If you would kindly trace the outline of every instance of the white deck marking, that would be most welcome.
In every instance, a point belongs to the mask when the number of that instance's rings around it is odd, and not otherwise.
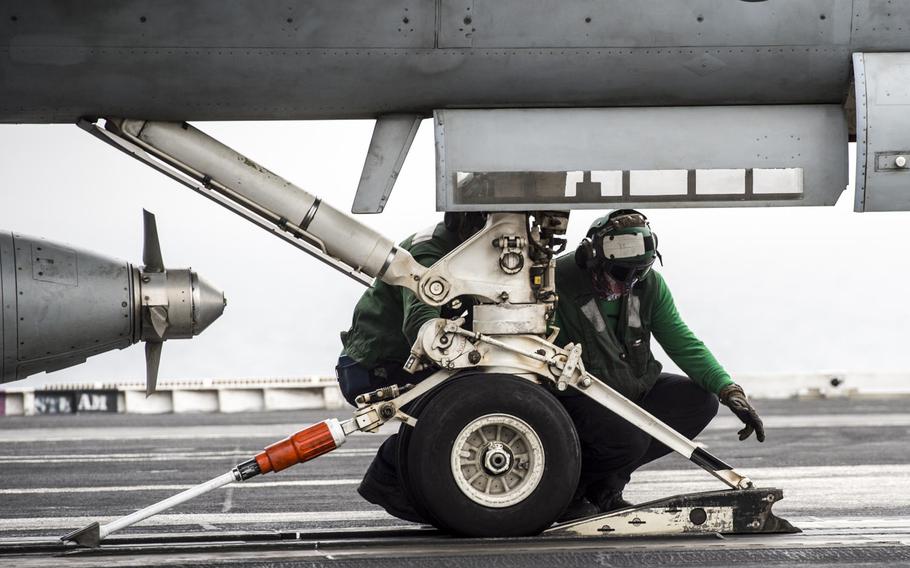
[[[0,489],[0,495],[50,494],[61,493],[101,493],[135,491],[182,491],[194,486],[190,484],[160,484],[156,485],[140,485],[63,487],[32,488],[14,489]],[[328,479],[273,481],[250,481],[239,483],[234,483],[227,487],[234,489],[255,489],[285,487],[343,486],[360,484],[361,478],[355,479]],[[201,484],[206,480],[200,480]]]
[[[18,443],[76,441],[177,440],[242,439],[265,438],[273,442],[301,429],[301,424],[269,424],[259,425],[175,426],[156,426],[103,428],[99,427],[58,429],[44,428],[0,429],[0,443]],[[901,427],[910,426],[910,413],[859,414],[827,414],[787,416],[783,415],[763,415],[766,429],[824,427]],[[738,429],[742,427],[737,419],[722,410],[722,414],[708,426],[707,431]],[[376,434],[358,434],[358,440],[376,439],[377,446],[385,437],[384,433]],[[385,434],[389,434],[397,430],[397,423],[391,424],[396,427],[386,429]]]
[[[107,463],[122,462],[150,462],[188,460],[193,461],[230,461],[237,462],[244,461],[260,451],[221,451],[217,452],[207,451],[191,451],[136,453],[94,453],[90,455],[80,454],[48,454],[26,455],[0,455],[0,463],[44,464],[57,463],[80,463],[103,462]],[[357,449],[339,449],[325,455],[339,457],[352,457],[373,456],[376,452],[376,447]]]
[[[892,509],[910,505],[910,492],[906,489],[910,481],[910,464],[889,465],[826,466],[743,468],[738,470],[752,478],[757,487],[776,487],[784,490],[784,499],[775,507],[775,511],[785,515],[790,512],[810,513],[822,509],[829,510]],[[633,474],[631,482],[624,493],[626,498],[638,503],[675,495],[722,489],[704,472],[695,469],[681,470],[644,471]]]
[[[135,526],[212,526],[219,530],[226,525],[318,523],[323,522],[390,521],[402,524],[400,520],[380,511],[371,510],[331,511],[264,513],[161,514],[140,522]],[[812,516],[792,516],[787,519],[807,531],[829,532],[841,530],[853,533],[867,531],[889,531],[905,533],[910,530],[910,517],[830,517],[822,519]],[[77,528],[96,521],[105,524],[119,517],[111,516],[95,517],[83,516],[68,517],[33,517],[17,519],[0,519],[0,531],[23,530],[48,530]]]
[[[778,507],[783,511],[798,511],[807,513],[820,508],[839,510],[862,508],[892,509],[902,503],[910,502],[910,495],[906,488],[910,479],[910,464],[895,465],[816,466],[748,468],[741,470],[755,480],[759,487],[778,487],[784,490],[785,498]],[[625,496],[639,503],[679,494],[722,489],[718,482],[700,469],[692,468],[677,470],[640,471],[634,474]],[[186,484],[138,485],[24,488],[20,489],[0,489],[0,495],[81,494],[156,491],[175,493],[193,486]],[[337,487],[353,496],[352,488],[360,482],[359,478],[339,479],[255,480],[230,485],[237,490],[250,490],[301,487]]]
[[[163,440],[242,439],[262,439],[267,443],[283,439],[307,426],[301,423],[285,424],[242,425],[238,424],[193,426],[119,426],[114,428],[92,427],[62,429],[48,427],[44,428],[0,429],[0,443],[21,442],[45,442],[95,440],[107,441],[142,440]],[[357,438],[362,440],[374,438],[380,441],[398,430],[400,423],[394,421],[381,426],[378,433],[360,433]]]
[[[234,487],[230,486],[226,488],[225,494],[225,498],[223,503],[221,512],[224,513],[230,512],[232,508],[233,504],[233,497]]]
[[[400,521],[382,511],[369,510],[359,511],[329,511],[262,513],[161,514],[142,521],[136,526],[175,526],[198,525],[219,525],[230,524],[234,525],[279,523],[283,524],[337,522],[388,520]],[[79,516],[77,517],[48,517],[0,518],[0,531],[11,530],[62,529],[77,528],[95,521],[105,524],[118,518],[117,516],[105,516],[97,517]]]

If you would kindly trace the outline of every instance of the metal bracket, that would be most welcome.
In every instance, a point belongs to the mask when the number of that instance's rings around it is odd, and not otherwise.
[[[433,333],[444,324],[445,331],[465,337],[479,357],[448,360],[450,370],[473,368],[507,368],[532,373],[559,388],[573,387],[705,470],[732,489],[744,490],[753,487],[752,481],[640,407],[585,370],[581,360],[581,345],[570,345],[568,350],[559,347],[536,335],[507,335],[497,338],[460,328],[457,323],[444,320],[430,320],[422,328],[411,354],[427,356],[436,364],[442,363],[438,352],[418,348],[427,339],[426,335]]]
[[[376,120],[372,137],[351,211],[355,213],[381,213],[391,193],[398,175],[421,122],[423,116],[416,114],[393,114],[381,116]]]

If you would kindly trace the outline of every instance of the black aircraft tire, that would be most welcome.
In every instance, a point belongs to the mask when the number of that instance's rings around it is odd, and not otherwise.
[[[408,468],[408,457],[411,437],[415,429],[404,422],[399,428],[398,449],[398,466],[399,478],[403,489],[415,511],[429,523],[444,530],[448,530],[427,510],[422,496],[411,481]],[[418,419],[424,407],[435,395],[454,383],[458,379],[452,379],[418,398],[405,409],[406,413]]]
[[[408,467],[408,456],[410,440],[415,428],[403,422],[399,428],[397,460],[399,477],[403,490],[417,513],[426,520],[426,522],[442,530],[449,532],[454,532],[433,515],[424,504],[424,499],[419,487],[410,482],[410,477]],[[450,379],[421,396],[405,407],[404,411],[412,417],[419,419],[424,407],[437,395],[460,380],[473,375],[469,372]]]
[[[534,535],[547,528],[565,509],[575,492],[579,476],[581,459],[578,438],[571,419],[557,399],[543,388],[524,379],[504,374],[483,374],[453,380],[421,405],[418,421],[406,439],[406,481],[411,495],[430,521],[440,528],[460,535],[480,537],[502,537]],[[459,457],[453,461],[456,450]]]

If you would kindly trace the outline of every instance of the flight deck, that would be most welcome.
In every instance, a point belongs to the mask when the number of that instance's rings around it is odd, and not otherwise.
[[[136,415],[85,415],[10,417],[0,420],[0,563],[21,566],[73,565],[256,564],[266,565],[351,566],[368,560],[372,566],[589,566],[690,566],[865,565],[910,566],[910,454],[907,450],[910,417],[905,398],[855,399],[758,400],[768,431],[767,443],[737,442],[735,417],[722,412],[698,440],[762,485],[782,488],[785,496],[774,511],[804,531],[797,535],[711,536],[660,538],[574,538],[461,539],[396,519],[361,499],[354,491],[378,446],[395,428],[385,425],[380,433],[353,435],[344,447],[314,461],[269,477],[231,485],[110,536],[95,551],[62,545],[57,538],[92,521],[108,521],[204,481],[278,439],[330,415],[347,418],[346,411],[306,411],[230,414]],[[677,494],[719,489],[719,482],[681,457],[671,455],[638,471],[624,495],[637,503]]]

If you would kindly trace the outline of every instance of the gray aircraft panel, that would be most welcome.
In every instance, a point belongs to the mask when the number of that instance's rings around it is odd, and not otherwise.
[[[36,2],[5,2],[5,17],[0,18],[0,37],[7,38],[11,47],[57,47],[226,48],[433,48],[435,39],[435,7],[432,2],[400,0],[313,0],[288,2],[272,0],[232,0],[229,4],[218,0],[85,0],[40,0]]]
[[[875,46],[875,49],[863,48],[856,51],[889,51],[893,50],[910,51],[908,40],[910,36],[910,12],[906,1],[880,0],[854,0],[854,9],[852,39],[854,45],[859,48],[863,46]]]
[[[352,207],[352,213],[382,213],[423,117],[423,115],[384,115],[377,119]]]
[[[0,381],[5,377],[14,375],[16,370],[18,347],[18,320],[16,294],[16,272],[14,246],[11,233],[0,230]]]
[[[533,106],[672,106],[692,104],[839,103],[845,98],[850,72],[850,49],[845,47],[810,48],[802,47],[754,48],[479,50],[315,50],[229,49],[33,48],[19,47],[5,53],[0,48],[0,122],[71,122],[82,116],[136,116],[165,120],[362,118],[391,113],[429,113],[436,108]]]
[[[661,47],[694,46],[700,47],[832,45],[849,43],[851,28],[852,6],[851,0],[801,0],[797,2],[779,2],[769,5],[759,2],[719,2],[715,0],[694,0],[685,2],[660,0],[640,0],[636,2],[621,0],[563,0],[556,11],[551,0],[441,0],[439,47],[511,48],[516,47]],[[776,23],[769,27],[769,18]]]
[[[808,205],[833,205],[847,185],[847,131],[842,108],[837,105],[734,107],[688,107],[649,109],[530,109],[438,111],[435,119],[437,152],[437,208],[443,210],[498,210],[606,208],[619,203],[654,207]]]
[[[101,0],[22,0],[6,3],[0,22],[0,122],[72,122],[84,115],[122,115],[174,120],[361,118],[390,113],[428,113],[437,108],[576,106],[649,106],[753,104],[839,103],[848,92],[852,52],[910,50],[910,4],[873,0],[803,0],[796,2],[585,0],[566,0],[555,12],[542,0],[413,0],[368,1],[297,0],[284,3],[247,0],[225,4],[208,0],[126,0],[113,5]]]
[[[556,11],[548,0],[440,0],[438,23],[434,1],[312,0],[289,2],[238,0],[226,5],[212,0],[122,0],[114,4],[104,0],[41,0],[6,3],[11,16],[0,21],[0,34],[10,37],[13,45],[118,47],[132,45],[147,47],[282,47],[286,48],[329,47],[365,48],[388,47],[415,48],[460,46],[489,47],[654,47],[756,45],[830,45],[850,42],[852,0],[805,0],[787,3],[641,0],[563,0]],[[857,14],[861,30],[886,26],[895,7],[879,0],[858,1]],[[438,24],[439,40],[433,44]]]
[[[910,211],[910,102],[910,54],[865,54],[855,54],[857,123],[857,167],[855,211]]]

